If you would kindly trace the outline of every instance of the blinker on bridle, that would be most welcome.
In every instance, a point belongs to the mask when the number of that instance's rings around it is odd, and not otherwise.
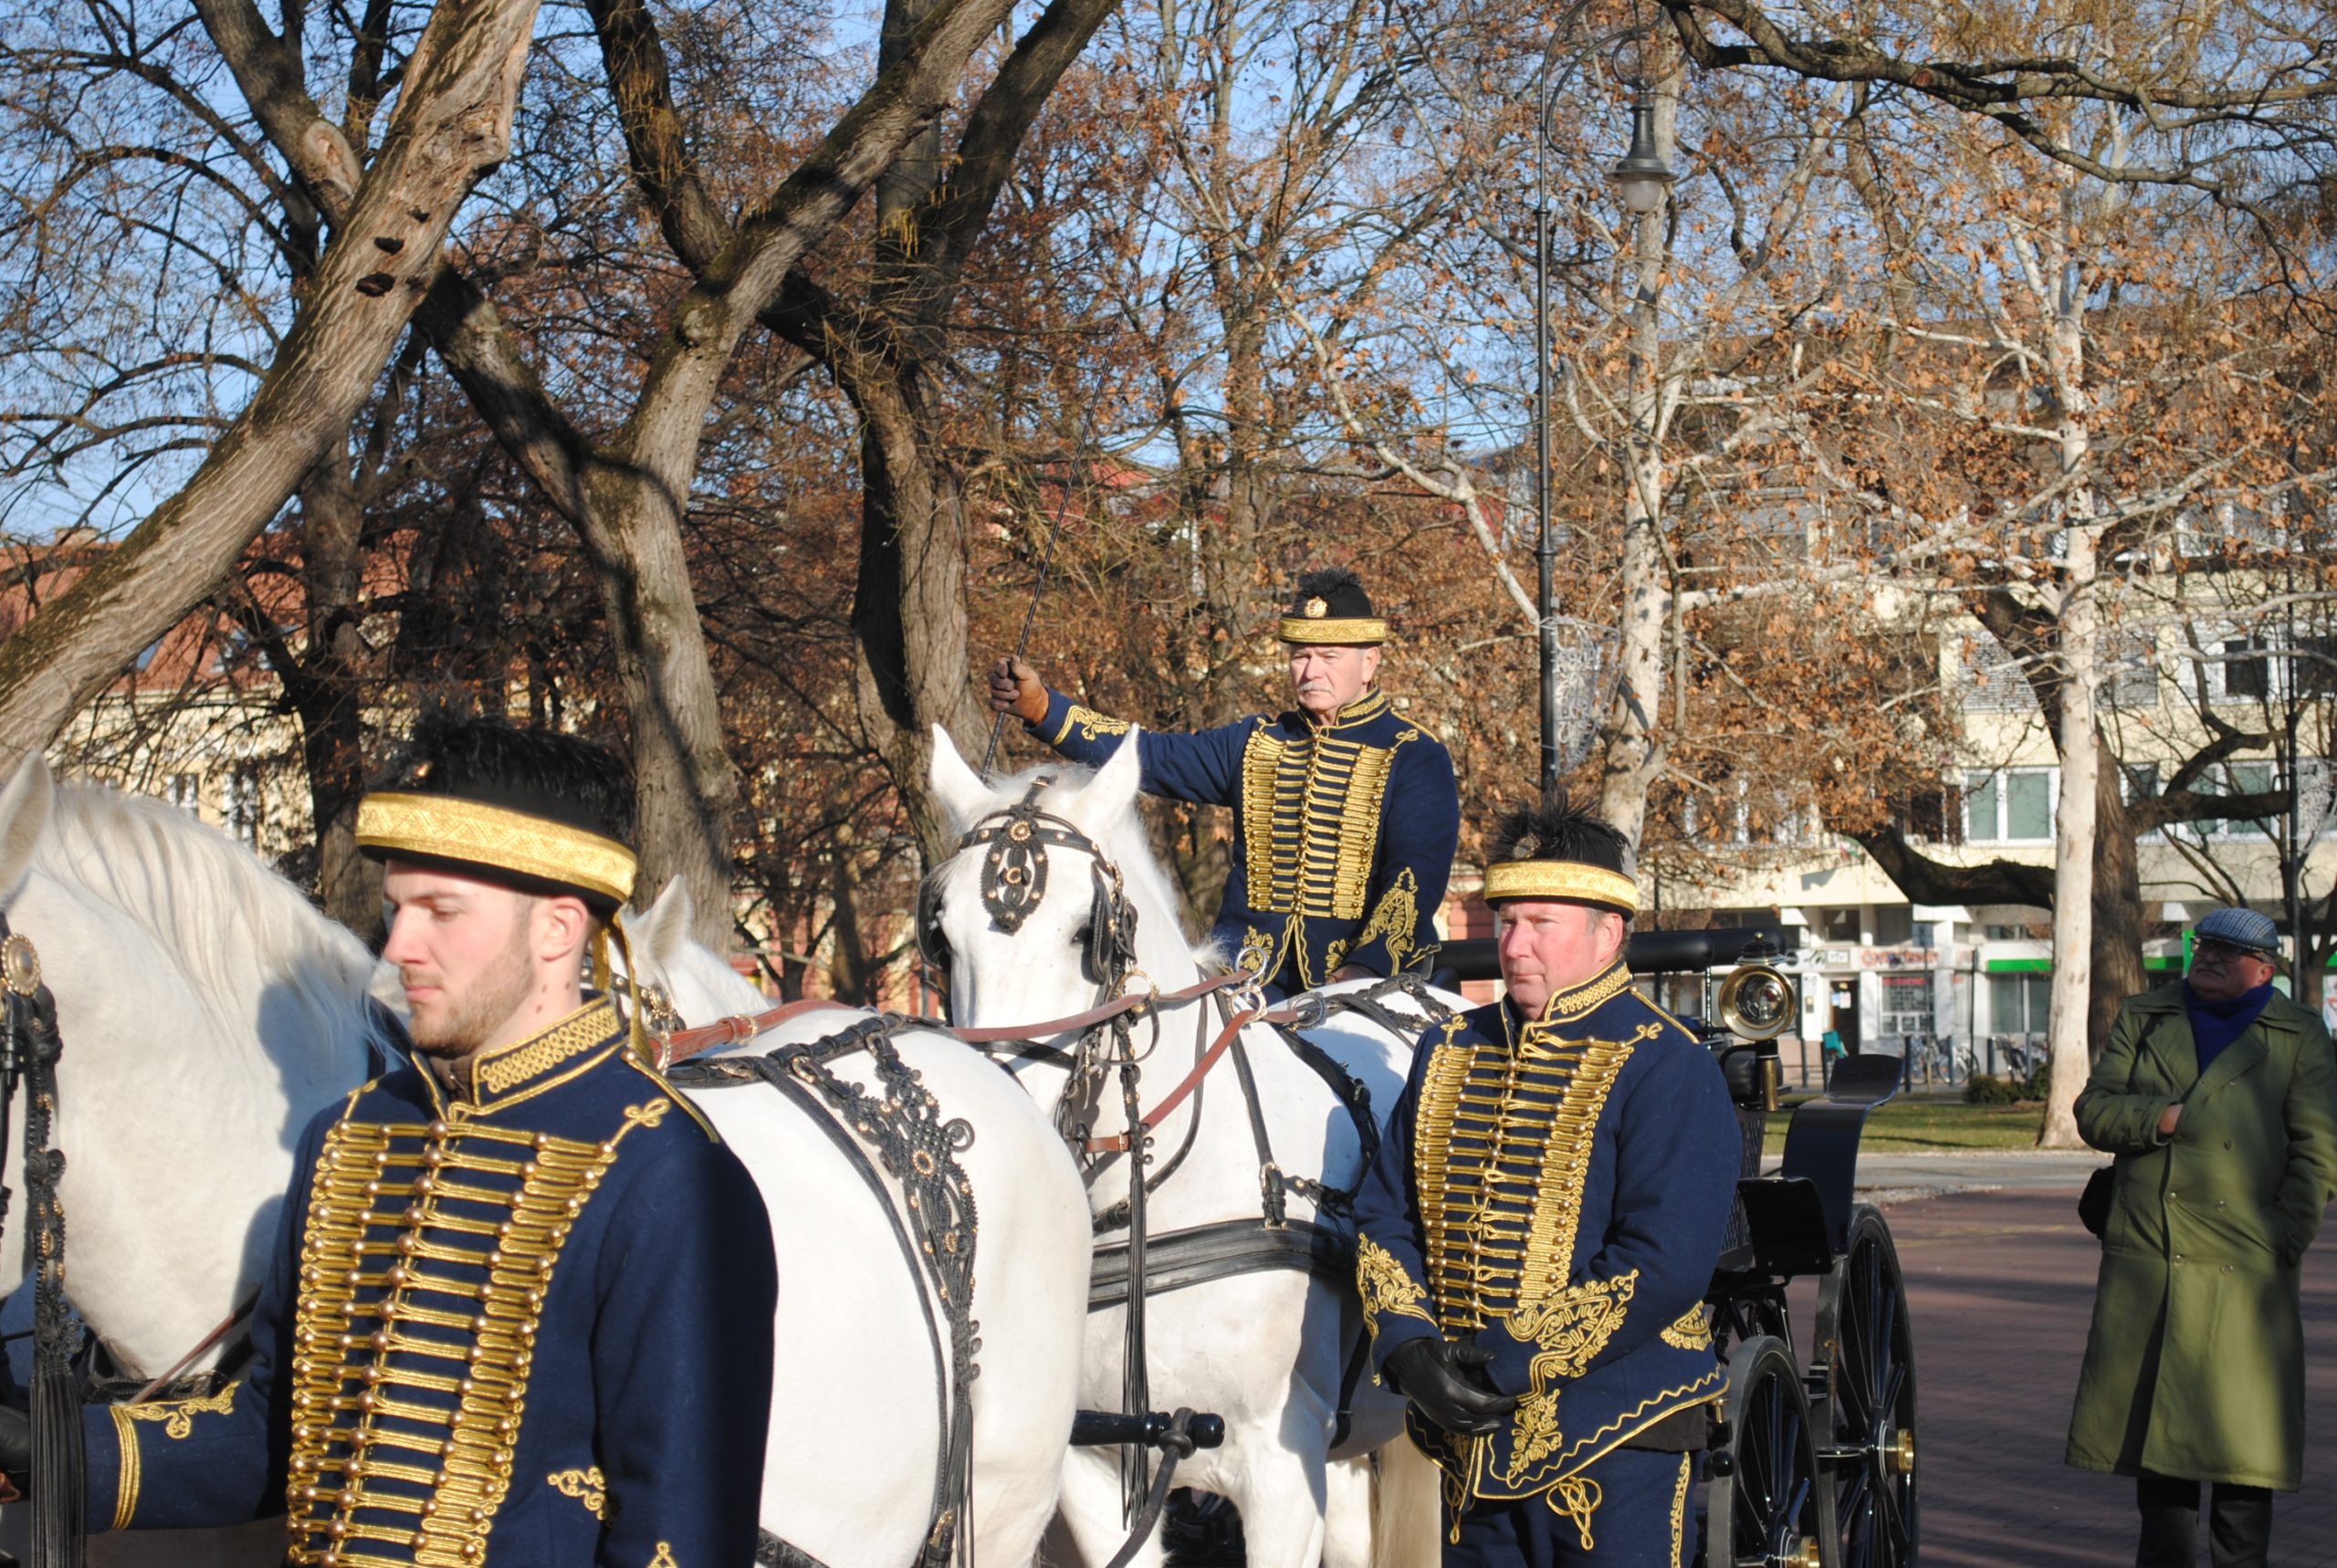
[[[1038,798],[1054,780],[1051,774],[1033,778],[1021,800],[976,822],[959,841],[958,852],[982,849],[980,898],[994,929],[1011,936],[1044,900],[1049,882],[1049,845],[1086,853],[1091,864],[1092,903],[1082,963],[1085,977],[1101,986],[1115,989],[1126,975],[1132,950],[1136,915],[1127,900],[1121,873],[1095,842],[1070,821],[1041,809]],[[949,956],[937,928],[930,895],[920,900],[919,945],[937,967],[947,968]]]

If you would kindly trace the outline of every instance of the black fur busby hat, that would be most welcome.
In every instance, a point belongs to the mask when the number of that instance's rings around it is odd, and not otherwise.
[[[572,894],[605,918],[631,896],[635,873],[634,788],[629,768],[606,749],[580,737],[487,719],[424,718],[402,762],[361,802],[356,836],[361,850],[373,859],[408,861],[436,865],[538,894]]]
[[[1630,842],[1620,831],[1587,811],[1562,801],[1518,810],[1504,817],[1493,834],[1485,872],[1483,895],[1489,904],[1510,899],[1535,898],[1585,904],[1630,917],[1637,913],[1639,900]]]
[[[1340,568],[1313,570],[1301,575],[1289,608],[1280,622],[1280,637],[1284,643],[1307,644],[1379,645],[1387,640],[1387,622],[1375,614],[1370,598],[1354,571]]]

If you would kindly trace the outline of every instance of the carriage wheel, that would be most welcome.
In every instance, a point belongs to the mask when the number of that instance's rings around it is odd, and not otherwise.
[[[1764,1335],[1778,1339],[1790,1354],[1794,1343],[1787,1304],[1782,1285],[1766,1281],[1727,1290],[1714,1300],[1713,1329],[1716,1351],[1724,1361],[1731,1355],[1733,1346],[1747,1343]]]
[[[1725,1417],[1707,1458],[1703,1562],[1710,1568],[1822,1568],[1819,1493],[1815,1439],[1799,1368],[1782,1341],[1763,1335],[1738,1344],[1728,1358],[1729,1389],[1723,1406]]]
[[[1915,1372],[1904,1282],[1887,1224],[1874,1207],[1861,1204],[1852,1210],[1847,1249],[1821,1286],[1818,1323],[1818,1354],[1829,1357],[1826,1379],[1830,1395],[1830,1440],[1821,1454],[1831,1483],[1830,1511],[1840,1568],[1904,1568],[1917,1558],[1918,1492]]]

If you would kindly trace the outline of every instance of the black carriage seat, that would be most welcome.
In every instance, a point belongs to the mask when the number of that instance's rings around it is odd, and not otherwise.
[[[1758,1268],[1786,1274],[1822,1272],[1846,1249],[1855,1189],[1857,1159],[1865,1120],[1871,1111],[1893,1096],[1902,1065],[1897,1057],[1877,1054],[1847,1057],[1837,1064],[1827,1094],[1795,1108],[1777,1176],[1741,1180],[1740,1196]]]

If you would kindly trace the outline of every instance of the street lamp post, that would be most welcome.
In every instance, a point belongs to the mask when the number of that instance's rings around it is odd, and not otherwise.
[[[1548,285],[1551,237],[1546,167],[1550,140],[1550,116],[1557,78],[1545,67],[1535,124],[1535,311],[1538,650],[1540,700],[1540,787],[1545,803],[1556,801],[1563,770],[1560,723],[1558,625],[1555,609],[1555,564],[1556,550],[1551,522],[1552,455]],[[1653,107],[1642,80],[1635,80],[1630,151],[1609,172],[1637,230],[1644,230],[1648,216],[1660,211],[1675,175],[1657,146]]]

